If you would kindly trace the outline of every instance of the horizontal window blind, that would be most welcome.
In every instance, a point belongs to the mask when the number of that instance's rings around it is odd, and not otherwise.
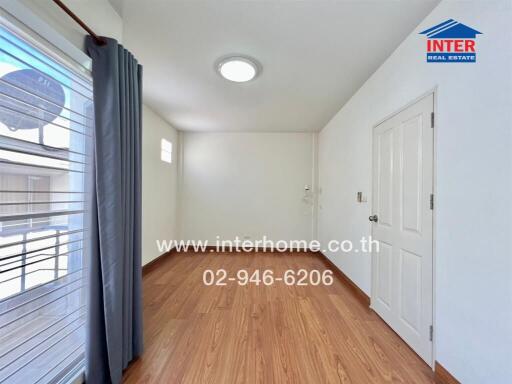
[[[51,56],[4,25],[0,27],[0,383],[54,383],[84,362],[85,283],[88,239],[87,226],[89,207],[90,169],[92,161],[93,107],[92,80]]]

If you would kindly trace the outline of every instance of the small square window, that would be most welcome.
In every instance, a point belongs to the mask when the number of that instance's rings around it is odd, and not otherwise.
[[[161,160],[168,163],[172,163],[172,142],[169,141],[165,139],[161,139]]]

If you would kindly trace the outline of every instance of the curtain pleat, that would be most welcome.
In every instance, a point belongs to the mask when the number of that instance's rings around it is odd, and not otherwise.
[[[95,116],[95,150],[96,212],[91,228],[94,246],[91,253],[89,312],[86,364],[86,383],[121,383],[123,369],[135,358],[142,353],[141,251],[141,148],[142,68],[132,54],[112,39],[107,39],[107,45],[98,46],[91,38],[87,38],[86,46],[93,63],[92,73],[93,77]]]

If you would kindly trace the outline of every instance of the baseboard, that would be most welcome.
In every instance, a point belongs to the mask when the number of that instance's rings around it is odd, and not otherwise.
[[[364,306],[369,307],[370,305],[370,297],[362,290],[347,276],[328,258],[321,252],[316,252],[322,259],[324,263],[338,278],[341,281],[353,292],[355,296]]]
[[[435,382],[439,384],[460,384],[460,382],[447,370],[438,362],[436,360],[435,364],[435,368],[434,372]]]
[[[236,252],[228,250],[222,251],[217,251],[217,246],[205,246],[203,251],[195,251],[192,249],[185,251],[178,251],[174,249],[162,254],[143,266],[142,267],[142,276],[146,275],[150,272],[159,267],[159,266],[166,258],[178,253],[188,254],[206,252]],[[268,249],[264,250],[255,250],[247,252],[249,253],[272,253],[276,252],[280,253],[295,252],[311,252],[298,249],[288,249],[285,251],[275,251]]]
[[[157,257],[148,263],[142,266],[142,276],[144,276],[156,269],[160,266],[160,264],[173,254],[177,252],[173,249]]]

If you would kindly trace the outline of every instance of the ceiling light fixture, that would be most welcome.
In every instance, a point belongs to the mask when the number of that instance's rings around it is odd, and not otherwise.
[[[219,59],[216,66],[218,73],[225,79],[235,82],[247,82],[255,78],[261,71],[261,65],[254,59],[245,56],[241,56],[230,56]]]

